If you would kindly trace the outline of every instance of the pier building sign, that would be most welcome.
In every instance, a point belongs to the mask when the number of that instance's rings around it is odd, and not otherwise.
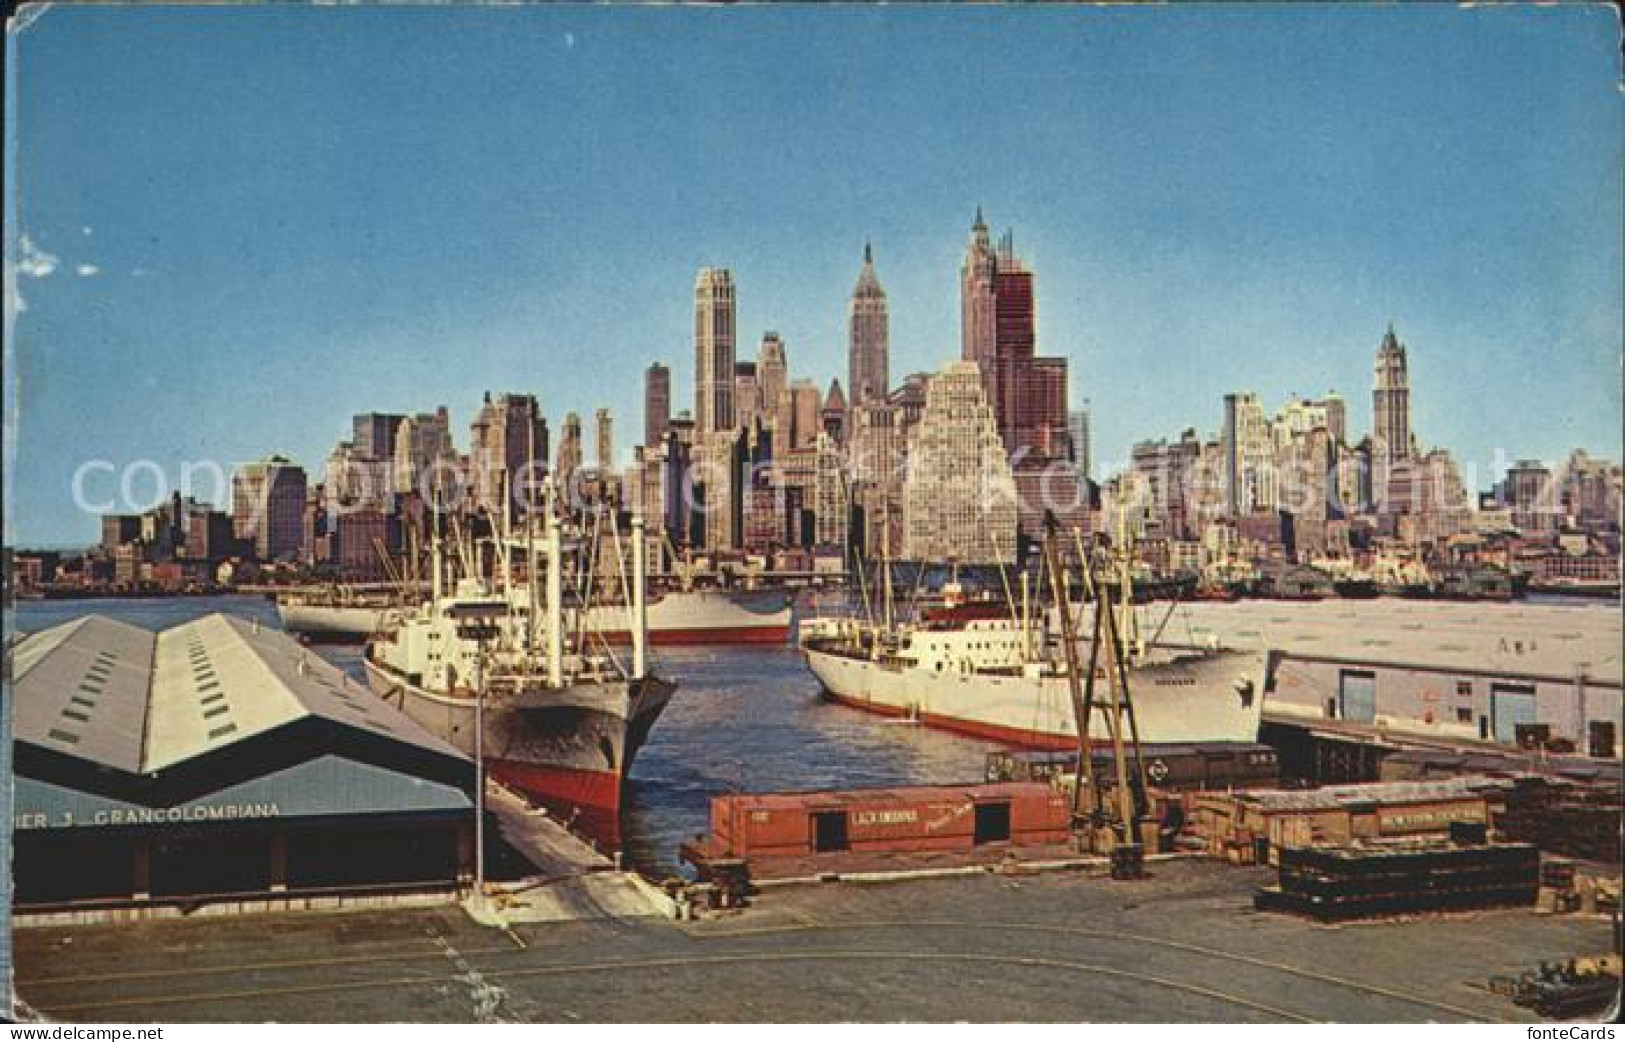
[[[280,809],[275,802],[255,803],[195,803],[169,807],[114,806],[76,813],[71,809],[61,809],[50,812],[22,810],[14,816],[13,825],[17,831],[51,828],[68,828],[87,825],[107,827],[233,821],[280,817]]]

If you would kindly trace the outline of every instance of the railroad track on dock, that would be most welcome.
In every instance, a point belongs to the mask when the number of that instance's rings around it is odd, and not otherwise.
[[[985,934],[1069,937],[1159,949],[1208,961],[1283,974],[1353,994],[1403,1004],[1437,1017],[1483,1022],[1497,1021],[1474,1010],[1376,985],[1266,959],[1167,938],[1042,923],[877,919],[841,922],[804,921],[794,924],[722,930],[681,930],[690,940],[727,946],[727,950],[641,957],[634,955],[583,963],[513,964],[538,954],[521,942],[460,950],[485,979],[497,984],[555,977],[661,971],[754,964],[876,963],[990,965],[1102,977],[1207,1000],[1289,1022],[1309,1023],[1325,1018],[1165,973],[1158,974],[1053,953],[999,953],[985,951]],[[105,1017],[130,1010],[288,999],[453,984],[459,977],[446,971],[445,955],[439,947],[311,959],[263,960],[231,964],[24,979],[18,985],[26,996],[49,1015]],[[786,935],[857,933],[888,930],[976,933],[980,950],[853,945],[802,951],[770,951],[741,949],[750,939]],[[297,974],[367,969],[371,967],[392,967],[388,975],[300,982]],[[215,981],[219,986],[154,992],[151,986],[184,980]],[[86,1000],[85,988],[126,985],[134,992]],[[295,980],[242,986],[233,977],[292,974]],[[54,989],[68,989],[73,998],[58,1003],[49,997]]]

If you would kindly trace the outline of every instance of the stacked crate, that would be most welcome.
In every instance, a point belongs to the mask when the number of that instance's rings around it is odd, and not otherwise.
[[[1279,885],[1259,890],[1254,905],[1261,910],[1290,912],[1329,922],[1429,912],[1532,905],[1539,883],[1540,853],[1530,844],[1455,846],[1442,843],[1290,848],[1279,850]]]
[[[1620,860],[1622,815],[1625,811],[1619,790],[1613,786],[1579,785],[1542,777],[1519,777],[1506,797],[1505,808],[1495,819],[1496,829],[1507,839],[1534,844],[1542,850],[1571,857],[1618,864]]]

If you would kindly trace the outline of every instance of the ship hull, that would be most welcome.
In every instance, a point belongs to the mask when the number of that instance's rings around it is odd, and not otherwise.
[[[651,600],[646,607],[648,643],[657,646],[760,644],[781,644],[787,642],[791,630],[792,607],[789,595],[777,590],[746,591],[698,590],[666,593]],[[596,606],[588,611],[584,627],[615,644],[630,644],[629,614],[623,605]]]
[[[789,640],[792,611],[788,595],[777,591],[697,591],[668,594],[649,603],[647,611],[649,643],[653,646],[675,646],[783,644]],[[313,642],[357,643],[386,630],[399,616],[399,609],[278,603],[284,628]],[[631,644],[627,611],[621,606],[601,606],[590,609],[583,626],[615,645]]]
[[[357,643],[392,626],[400,615],[400,609],[347,605],[325,605],[286,603],[278,601],[277,610],[284,629],[315,643]]]
[[[1069,681],[1064,677],[1005,676],[893,667],[833,650],[821,650],[816,644],[805,648],[807,663],[831,701],[881,715],[914,719],[923,725],[1025,748],[1068,751],[1078,745]],[[1262,709],[1265,656],[1242,651],[1193,651],[1132,670],[1129,680],[1140,740],[1147,743],[1256,742]],[[1091,739],[1111,739],[1103,714],[1097,709],[1090,720]],[[1244,698],[1237,684],[1244,680],[1251,684],[1249,697]],[[1104,682],[1097,681],[1096,699],[1104,697]]]
[[[493,694],[484,705],[483,751],[491,775],[558,815],[573,828],[614,849],[619,847],[619,817],[625,777],[676,687],[668,681],[650,675],[640,679],[580,683],[511,698]],[[475,711],[472,698],[429,691],[369,656],[364,661],[373,693],[396,705],[423,726],[470,756],[474,754]]]

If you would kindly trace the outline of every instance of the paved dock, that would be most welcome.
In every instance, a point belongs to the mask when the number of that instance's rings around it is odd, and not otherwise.
[[[612,859],[572,833],[546,812],[532,808],[519,796],[490,779],[486,787],[486,808],[496,822],[501,840],[533,865],[533,873],[516,881],[493,884],[491,906],[500,918],[510,924],[663,915],[668,911],[632,873],[621,871]]]
[[[1533,1016],[1484,988],[1491,975],[1519,973],[1540,961],[1607,951],[1611,928],[1602,920],[1511,911],[1334,927],[1251,910],[1251,893],[1270,873],[1207,862],[1157,864],[1151,879],[1121,884],[1084,873],[955,877],[886,884],[835,884],[771,890],[738,915],[690,923],[645,917],[515,925],[506,931],[479,928],[455,908],[19,930],[15,953],[22,996],[50,1016],[83,1021],[757,1022],[761,1021],[1300,1022],[1528,1021]]]

